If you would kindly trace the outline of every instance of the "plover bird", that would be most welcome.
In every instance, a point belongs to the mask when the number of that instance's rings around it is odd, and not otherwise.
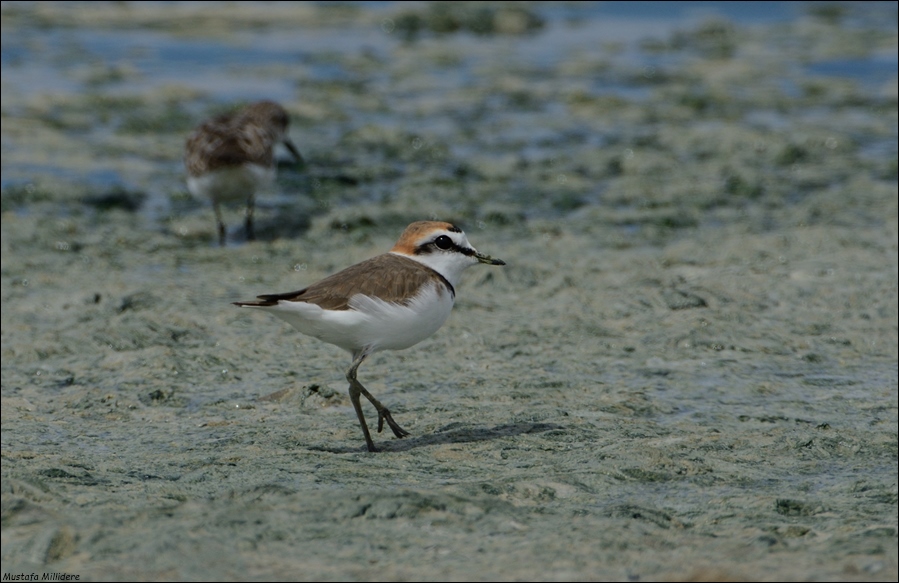
[[[459,228],[447,222],[421,221],[410,224],[390,251],[356,264],[298,291],[258,296],[258,301],[233,302],[238,306],[263,309],[286,321],[302,333],[347,350],[352,356],[352,362],[346,373],[350,396],[370,452],[378,451],[371,437],[360,403],[360,396],[364,395],[378,411],[378,432],[382,431],[385,420],[398,439],[409,434],[393,420],[390,413],[357,379],[357,369],[366,357],[378,351],[406,349],[434,334],[448,317],[454,304],[456,287],[464,270],[473,264],[506,265],[503,261],[478,252]]]
[[[226,232],[219,204],[246,200],[247,205],[245,219],[247,240],[254,240],[253,218],[256,192],[273,183],[276,173],[274,147],[279,142],[284,144],[299,164],[303,158],[287,135],[289,116],[282,106],[272,101],[261,101],[247,106],[234,113],[218,116],[204,122],[191,133],[186,142],[185,165],[188,173],[187,184],[190,191],[195,197],[210,197],[217,221],[220,246],[225,246]]]

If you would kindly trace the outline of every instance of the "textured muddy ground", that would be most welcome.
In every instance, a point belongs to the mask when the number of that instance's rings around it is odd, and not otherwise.
[[[101,11],[26,4],[3,6],[4,53],[18,37],[35,64],[4,63],[2,253],[2,573],[66,572],[85,579],[498,580],[897,580],[897,545],[897,98],[895,66],[886,82],[821,74],[815,65],[896,58],[896,4],[813,9],[782,22],[743,24],[717,18],[673,30],[606,37],[590,6],[572,5],[563,14],[536,6],[479,4],[475,17],[432,6],[278,5],[263,11],[243,5],[216,17],[158,5],[108,5]],[[506,260],[507,267],[468,270],[449,321],[435,336],[406,351],[377,354],[361,366],[360,378],[412,435],[404,440],[376,434],[382,453],[368,454],[345,389],[348,354],[303,336],[268,315],[239,310],[228,302],[296,288],[389,248],[405,224],[424,217],[457,221],[478,249]],[[83,46],[122,29],[245,52],[301,45],[299,62],[236,63],[221,76],[269,88],[294,116],[292,135],[308,161],[307,168],[282,167],[276,191],[260,198],[260,242],[242,242],[238,209],[231,210],[232,244],[218,249],[210,206],[187,197],[179,161],[184,135],[197,120],[228,105],[219,95],[185,80],[154,83],[134,48],[104,61]],[[10,83],[30,67],[59,67],[51,89]]]

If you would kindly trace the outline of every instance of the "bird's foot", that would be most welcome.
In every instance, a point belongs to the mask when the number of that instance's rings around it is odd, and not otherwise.
[[[383,407],[378,410],[379,419],[378,420],[378,433],[382,432],[384,423],[385,420],[397,438],[402,438],[409,435],[410,433],[399,426],[393,419],[391,414],[388,409]]]

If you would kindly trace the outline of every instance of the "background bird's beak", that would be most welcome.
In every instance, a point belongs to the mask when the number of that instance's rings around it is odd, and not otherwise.
[[[298,164],[304,164],[305,162],[302,156],[293,142],[289,138],[285,138],[283,141],[284,144],[293,156]]]

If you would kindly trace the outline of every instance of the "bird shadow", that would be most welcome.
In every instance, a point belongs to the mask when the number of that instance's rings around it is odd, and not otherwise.
[[[481,427],[469,426],[458,423],[452,423],[431,434],[400,439],[376,440],[376,444],[381,453],[401,452],[423,447],[438,445],[487,441],[505,437],[564,429],[560,425],[549,423],[519,423],[505,424],[493,427]],[[310,450],[334,453],[358,453],[365,450],[364,443],[362,446],[344,447],[309,447]]]

